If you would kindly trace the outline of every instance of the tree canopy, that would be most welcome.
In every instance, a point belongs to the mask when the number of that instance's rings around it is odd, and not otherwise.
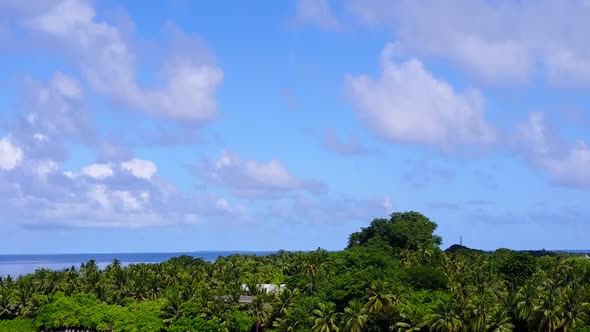
[[[92,260],[75,267],[57,271],[42,269],[26,276],[0,278],[0,331],[20,332],[77,330],[131,332],[191,331],[232,332],[262,331],[269,332],[363,332],[374,331],[417,332],[522,332],[545,331],[551,332],[590,331],[590,260],[581,256],[561,254],[535,255],[504,249],[488,252],[456,246],[446,252],[439,250],[441,239],[434,234],[436,224],[417,212],[393,213],[389,219],[375,219],[370,225],[351,235],[348,249],[332,252],[320,249],[310,252],[279,252],[265,256],[233,255],[210,262],[188,256],[180,256],[158,264],[134,264],[126,266],[115,260],[103,270]],[[266,283],[285,284],[280,290],[267,292],[257,285]]]
[[[374,219],[368,227],[363,228],[358,232],[352,233],[349,238],[348,248],[357,245],[365,245],[373,241],[383,240],[393,248],[412,250],[416,250],[426,247],[439,246],[442,241],[441,237],[434,234],[437,224],[418,212],[396,212],[391,214],[389,219],[380,218]]]

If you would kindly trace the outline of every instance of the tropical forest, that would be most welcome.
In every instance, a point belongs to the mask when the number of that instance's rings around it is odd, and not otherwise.
[[[442,239],[435,233],[438,224],[418,212],[396,212],[385,218],[374,219],[370,224],[349,236],[347,248],[340,251],[278,252],[267,255],[231,255],[212,262],[190,256],[179,256],[158,264],[132,264],[124,267],[117,259],[102,269],[92,260],[61,271],[39,269],[34,274],[0,278],[0,331],[133,331],[290,332],[302,331],[325,332],[371,332],[384,331],[407,332],[476,332],[545,331],[549,332],[590,331],[590,260],[581,255],[540,251],[527,252],[504,249],[486,252],[457,245],[441,250]]]

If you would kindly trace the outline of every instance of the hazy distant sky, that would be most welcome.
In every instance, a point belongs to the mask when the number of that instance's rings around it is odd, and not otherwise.
[[[590,139],[590,6],[588,1],[427,0],[173,1],[0,0],[0,253],[180,251],[226,249],[254,250],[344,248],[348,234],[394,211],[418,210],[438,223],[445,247],[462,239],[465,245],[486,249],[509,248],[588,249],[590,239],[590,149],[585,142]]]

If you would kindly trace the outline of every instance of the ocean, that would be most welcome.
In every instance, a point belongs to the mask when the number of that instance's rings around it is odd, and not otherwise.
[[[0,255],[0,276],[5,277],[9,275],[15,277],[35,272],[38,269],[44,268],[54,270],[60,270],[74,266],[79,268],[81,264],[94,259],[100,268],[104,268],[116,259],[120,261],[123,266],[136,263],[159,263],[181,255],[187,255],[203,259],[209,261],[215,261],[218,257],[227,256],[234,254],[245,254],[264,255],[274,253],[258,251],[257,252],[237,251],[200,251],[198,252],[154,253],[110,253],[88,254],[36,254],[14,255]]]

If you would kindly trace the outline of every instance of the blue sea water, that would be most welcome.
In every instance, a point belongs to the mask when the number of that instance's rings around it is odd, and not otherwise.
[[[203,259],[209,261],[213,261],[220,257],[235,254],[247,254],[262,255],[271,254],[272,252],[219,251],[200,251],[198,252],[155,253],[110,253],[88,254],[37,254],[15,255],[0,255],[0,276],[4,277],[10,275],[14,277],[35,272],[38,269],[44,268],[54,270],[60,270],[74,266],[79,268],[81,263],[94,259],[100,268],[104,268],[116,259],[120,261],[123,266],[136,263],[159,263],[181,255],[187,255]]]

